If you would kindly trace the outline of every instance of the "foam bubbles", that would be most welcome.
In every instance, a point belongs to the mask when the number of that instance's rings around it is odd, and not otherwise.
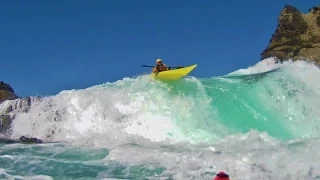
[[[239,79],[225,78],[213,78],[205,81],[190,77],[180,81],[175,85],[150,80],[147,76],[140,76],[136,78],[128,78],[112,83],[108,83],[81,90],[63,91],[55,96],[46,97],[36,101],[32,101],[31,109],[26,112],[15,109],[12,114],[16,113],[12,128],[12,137],[17,138],[22,135],[35,137],[47,140],[67,142],[78,147],[88,147],[87,155],[93,152],[92,147],[100,149],[108,148],[108,152],[89,162],[76,159],[79,168],[85,168],[91,163],[99,169],[98,178],[109,178],[119,165],[126,167],[121,178],[130,178],[135,171],[137,166],[157,171],[159,178],[171,177],[175,179],[212,179],[217,171],[226,171],[234,179],[314,179],[320,176],[320,166],[318,162],[320,158],[319,123],[320,112],[319,107],[319,76],[320,71],[312,64],[300,61],[276,64],[271,57],[252,67],[234,72],[229,75],[239,75]],[[27,150],[24,158],[17,161],[32,162],[30,166],[42,166],[46,156],[39,158],[43,152],[31,156]],[[41,147],[54,151],[51,157],[57,165],[72,161],[55,161],[56,155],[65,150],[65,146],[53,147],[45,144]],[[248,81],[257,74],[278,68],[280,69],[254,81]],[[4,108],[20,100],[13,100],[0,104],[0,113]],[[15,160],[16,156],[4,154],[0,158],[11,160]],[[289,140],[281,140],[278,136],[288,133]],[[0,175],[11,178],[7,170],[2,170]],[[11,145],[12,149],[22,149]],[[249,74],[250,78],[242,78]],[[31,161],[37,157],[37,161]]]

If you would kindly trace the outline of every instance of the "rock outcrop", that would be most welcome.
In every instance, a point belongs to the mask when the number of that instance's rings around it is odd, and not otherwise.
[[[261,54],[261,60],[270,57],[275,57],[282,62],[289,59],[295,60],[300,59],[307,59],[312,61],[319,65],[320,63],[320,6],[316,6],[310,9],[307,14],[302,13],[294,7],[289,5],[286,5],[278,18],[278,25],[267,47]]]
[[[6,100],[11,100],[19,98],[14,92],[13,88],[8,84],[7,84],[2,81],[0,81],[0,103],[1,103]]]
[[[10,133],[10,129],[12,122],[17,114],[20,113],[26,113],[30,110],[32,102],[37,102],[41,100],[41,98],[39,97],[27,97],[23,98],[19,98],[9,102],[5,102],[1,104],[0,105],[0,134],[8,134]]]
[[[9,112],[12,111],[13,106],[10,106],[4,109],[2,108],[4,107],[0,106],[0,133],[1,133],[7,132],[11,124],[14,117],[14,116],[9,115]],[[19,98],[14,92],[13,88],[8,84],[7,84],[2,81],[0,81],[0,104],[5,101],[8,100],[13,100]]]

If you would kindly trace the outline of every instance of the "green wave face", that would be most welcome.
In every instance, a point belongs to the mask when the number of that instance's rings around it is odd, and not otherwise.
[[[212,179],[220,170],[229,172],[232,179],[256,179],[260,177],[269,177],[275,179],[284,179],[288,177],[297,177],[297,179],[315,179],[320,174],[313,170],[319,168],[318,158],[319,138],[311,138],[319,136],[320,118],[320,72],[318,68],[307,63],[295,62],[267,72],[243,75],[249,71],[258,71],[259,67],[243,71],[239,74],[203,79],[189,77],[176,81],[167,82],[151,80],[149,76],[139,76],[135,78],[125,78],[116,82],[103,84],[85,89],[64,91],[55,96],[44,98],[39,101],[33,101],[29,112],[18,111],[12,126],[12,136],[17,138],[23,135],[40,138],[52,137],[53,141],[66,143],[32,145],[20,144],[0,144],[0,179],[28,178],[57,179],[98,179],[105,178],[128,179]]]
[[[162,109],[162,111],[171,111],[172,119],[185,135],[192,138],[197,141],[212,140],[233,134],[245,133],[251,130],[256,130],[260,132],[267,132],[269,135],[279,139],[286,140],[298,138],[313,137],[319,136],[319,112],[318,108],[320,104],[318,90],[318,85],[310,83],[301,75],[292,75],[293,72],[286,68],[278,69],[263,73],[251,75],[227,76],[216,78],[203,79],[187,78],[173,82],[161,82],[151,83],[149,87],[156,86],[158,90],[167,91],[159,102],[159,107],[169,106],[169,109]]]

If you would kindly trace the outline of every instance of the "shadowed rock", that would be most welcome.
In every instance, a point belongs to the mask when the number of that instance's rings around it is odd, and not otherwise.
[[[19,98],[17,95],[15,95],[13,88],[8,84],[7,84],[2,81],[0,81],[0,103],[1,103],[6,100],[11,100]]]
[[[14,116],[11,116],[6,114],[2,115],[0,113],[0,133],[3,134],[9,134],[10,129],[12,122],[12,121],[14,118]]]

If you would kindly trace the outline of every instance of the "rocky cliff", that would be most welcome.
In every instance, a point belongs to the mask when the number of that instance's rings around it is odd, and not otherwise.
[[[278,24],[276,29],[270,40],[269,44],[265,50],[261,54],[261,60],[270,57],[275,57],[281,61],[287,60],[289,58],[294,60],[299,59],[308,59],[314,62],[319,65],[320,63],[320,6],[316,6],[310,9],[306,14],[302,13],[294,7],[289,5],[286,5],[281,12],[278,18]]]
[[[8,113],[11,111],[12,111],[13,107],[11,106],[7,108],[3,109],[3,108],[4,107],[0,106],[0,134],[7,132],[11,124],[12,120],[14,117],[9,115]],[[7,100],[11,100],[19,98],[14,92],[13,88],[8,84],[7,84],[2,81],[0,81],[0,104],[1,106],[1,103]]]
[[[8,84],[7,84],[2,81],[0,81],[0,103],[1,103],[6,100],[11,100],[19,98],[14,92],[13,88]]]

